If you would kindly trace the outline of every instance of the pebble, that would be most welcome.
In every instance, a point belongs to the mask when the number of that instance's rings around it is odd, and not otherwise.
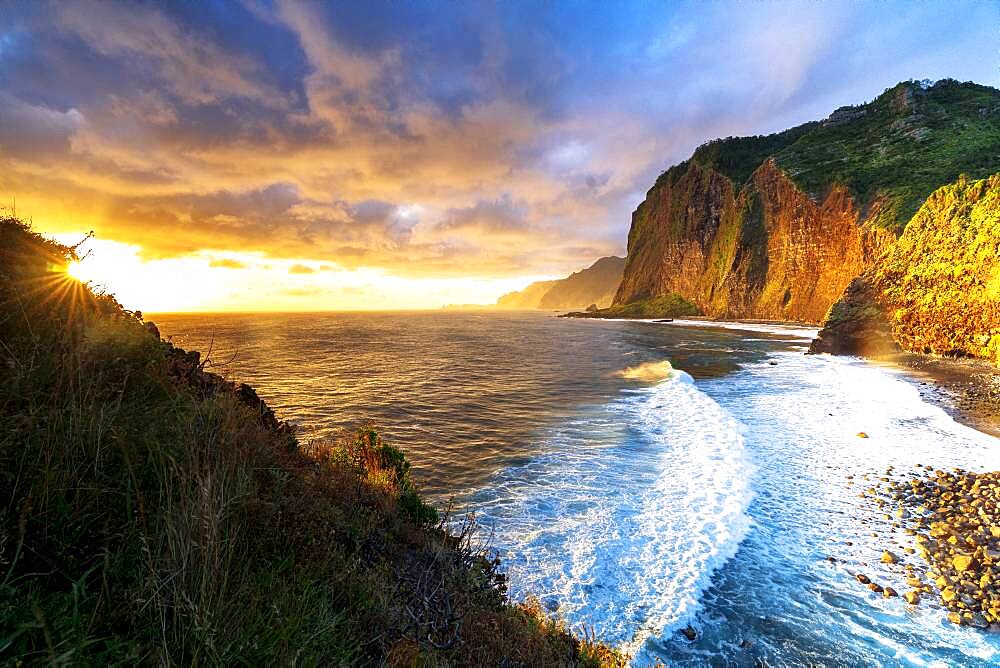
[[[917,605],[922,601],[921,593],[937,593],[951,623],[981,629],[1000,623],[1000,483],[1000,472],[977,474],[960,469],[945,471],[926,465],[918,465],[924,472],[899,484],[882,477],[880,489],[869,489],[867,495],[879,508],[891,503],[896,509],[894,514],[905,533],[913,537],[914,545],[902,547],[905,555],[918,555],[926,563],[926,575],[934,585],[924,584],[912,564],[904,564],[907,573],[906,584],[913,588],[902,596],[909,605]],[[856,574],[858,581],[888,598],[898,594],[890,587],[881,587],[862,574]],[[880,562],[895,565],[900,561],[896,554],[885,549]]]

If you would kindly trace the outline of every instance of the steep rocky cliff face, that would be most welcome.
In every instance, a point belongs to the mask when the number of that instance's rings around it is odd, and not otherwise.
[[[556,282],[544,295],[539,302],[538,309],[562,309],[585,308],[594,303],[601,309],[611,304],[623,276],[625,258],[610,256],[597,260],[593,265]]]
[[[901,238],[877,263],[852,282],[841,299],[832,307],[828,319],[811,351],[875,355],[899,348],[916,352],[979,357],[1000,362],[1000,173],[987,179],[973,181],[963,178],[934,192],[908,224]]]
[[[633,215],[625,272],[614,302],[618,305],[674,293],[695,303],[705,315],[721,318],[773,319],[818,323],[855,277],[867,270],[891,247],[913,213],[933,190],[965,173],[980,179],[1000,169],[1000,90],[946,80],[934,84],[907,82],[893,87],[868,104],[838,109],[827,120],[805,124],[775,135],[718,140],[699,147],[690,159],[669,169],[657,181]]]
[[[887,230],[865,227],[853,200],[843,187],[833,187],[819,203],[801,191],[771,158],[763,163],[738,192],[728,177],[694,162],[653,189],[634,214],[627,265],[615,303],[626,303],[675,292],[694,302],[704,314],[720,318],[748,318],[819,322],[850,281],[895,239]]]
[[[624,269],[625,258],[610,256],[599,259],[590,266],[563,279],[534,282],[522,290],[508,293],[499,298],[496,305],[499,308],[514,309],[583,309],[592,304],[596,304],[602,308],[610,305],[616,293]]]

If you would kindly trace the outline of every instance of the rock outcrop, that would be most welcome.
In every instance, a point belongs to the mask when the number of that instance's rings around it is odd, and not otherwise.
[[[980,179],[1000,170],[1000,90],[946,79],[935,84],[904,81],[867,104],[839,109],[824,121],[808,123],[774,135],[717,140],[699,147],[690,159],[665,171],[634,213],[624,274],[614,305],[622,305],[673,294],[692,301],[704,315],[726,319],[762,319],[819,323],[856,277],[864,274],[891,248],[909,220],[932,191],[963,173]],[[865,286],[858,283],[851,290],[863,293]]]
[[[965,178],[934,191],[910,222],[898,242],[875,264],[855,279],[832,309],[819,337],[812,344],[810,351],[871,355],[899,348],[917,352],[985,358],[1000,362],[1000,173],[975,182]]]

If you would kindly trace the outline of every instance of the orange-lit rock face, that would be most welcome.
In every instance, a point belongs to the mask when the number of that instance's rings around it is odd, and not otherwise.
[[[812,347],[812,351],[870,354],[895,347],[917,352],[985,358],[1000,362],[1000,174],[979,181],[962,180],[934,191],[907,226],[899,241],[877,262],[852,283],[830,313],[830,317]]]
[[[695,302],[704,313],[714,317],[819,322],[853,278],[867,268],[895,240],[891,232],[866,228],[852,199],[844,188],[834,187],[819,204],[802,191],[770,159],[761,165],[738,193],[729,178],[692,162],[681,175],[667,178],[651,190],[633,216],[628,260],[616,304],[675,291]]]

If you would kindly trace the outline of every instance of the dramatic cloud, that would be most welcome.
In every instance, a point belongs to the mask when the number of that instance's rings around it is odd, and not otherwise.
[[[866,3],[317,3],[288,0],[246,0],[242,3],[15,3],[0,10],[0,200],[14,201],[43,231],[96,231],[99,238],[130,244],[143,262],[196,257],[216,268],[237,268],[249,254],[278,260],[286,278],[300,266],[314,271],[373,270],[384,276],[489,280],[559,275],[589,264],[599,255],[623,252],[631,212],[660,172],[712,137],[772,131],[825,115],[836,106],[868,100],[901,79],[953,77],[997,85],[996,4]],[[285,286],[301,296],[313,287]]]

